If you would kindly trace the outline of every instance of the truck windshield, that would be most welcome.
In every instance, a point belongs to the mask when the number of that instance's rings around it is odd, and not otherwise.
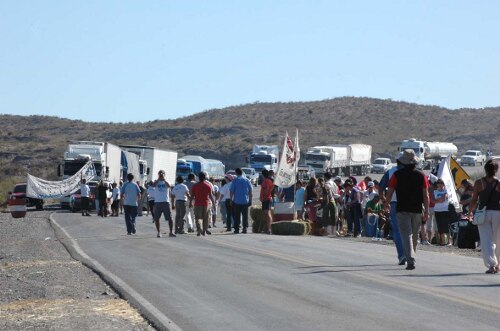
[[[242,169],[243,172],[248,176],[252,175],[252,171],[249,169]]]
[[[78,172],[87,162],[87,160],[75,160],[73,161],[67,161],[64,165],[64,175],[67,176],[72,176]]]
[[[373,164],[384,164],[386,163],[385,160],[379,159],[375,159],[377,160],[374,160]]]
[[[271,156],[269,155],[253,155],[250,157],[250,161],[252,162],[265,163],[270,163],[271,161]]]
[[[27,185],[26,184],[22,184],[20,185],[16,185],[13,191],[13,193],[26,193],[26,189]]]
[[[178,167],[176,172],[178,173],[176,174],[189,174],[191,171],[192,170],[188,167]]]
[[[478,155],[477,154],[476,152],[466,152],[465,155],[474,156]]]
[[[325,161],[327,159],[325,155],[310,154],[306,154],[306,160],[313,161]]]

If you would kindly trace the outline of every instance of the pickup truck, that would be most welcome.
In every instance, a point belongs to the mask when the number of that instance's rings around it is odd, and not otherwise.
[[[461,156],[460,164],[463,166],[468,165],[473,166],[480,165],[482,166],[486,161],[486,155],[484,155],[481,151],[477,150],[467,150],[465,154]]]

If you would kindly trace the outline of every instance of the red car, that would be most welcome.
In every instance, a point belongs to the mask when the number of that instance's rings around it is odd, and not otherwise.
[[[43,210],[43,203],[44,203],[43,199],[41,199],[31,198],[26,196],[27,184],[25,183],[19,183],[21,184],[16,184],[12,192],[8,192],[10,200],[11,199],[25,199],[27,207],[36,207],[36,210]]]

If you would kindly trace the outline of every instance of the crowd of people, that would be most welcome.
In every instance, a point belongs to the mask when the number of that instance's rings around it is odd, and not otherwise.
[[[393,240],[396,248],[398,263],[406,266],[407,271],[415,269],[417,244],[451,246],[457,242],[457,222],[461,220],[478,235],[472,241],[473,248],[480,244],[487,273],[497,273],[500,250],[500,186],[495,176],[498,170],[498,164],[490,159],[484,166],[486,175],[473,184],[464,179],[459,190],[462,212],[457,214],[451,206],[444,181],[432,174],[426,175],[415,166],[420,162],[413,150],[405,150],[397,160],[397,165],[387,171],[379,182],[368,176],[358,183],[355,177],[343,179],[339,176],[333,177],[329,172],[318,178],[311,177],[307,183],[298,180],[295,186],[281,189],[273,184],[274,172],[262,170],[263,179],[259,198],[265,223],[262,233],[271,234],[273,218],[273,205],[278,202],[293,202],[298,219],[306,219],[315,223],[316,235],[371,237],[375,240]],[[253,193],[251,184],[240,168],[236,168],[236,175],[227,174],[219,185],[202,172],[197,177],[191,173],[186,180],[178,176],[172,185],[166,180],[164,171],[160,171],[156,180],[143,187],[129,173],[126,183],[107,187],[101,182],[97,189],[98,214],[104,217],[108,215],[109,203],[111,216],[117,216],[123,209],[128,236],[136,233],[136,217],[142,213],[144,203],[151,214],[157,230],[157,237],[161,237],[160,224],[161,217],[168,221],[170,237],[196,231],[197,236],[211,235],[210,227],[216,227],[217,211],[221,213],[221,219],[228,232],[247,233],[249,208],[252,203]],[[82,215],[88,216],[88,186],[83,179],[81,186],[82,202]],[[476,225],[472,223],[474,212],[479,204],[479,209],[486,209],[485,222]],[[171,215],[175,210],[175,221]]]

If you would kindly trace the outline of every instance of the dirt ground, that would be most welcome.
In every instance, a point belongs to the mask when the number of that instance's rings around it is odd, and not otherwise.
[[[56,238],[48,220],[51,211],[42,211],[38,212],[30,210],[25,218],[17,219],[12,218],[9,213],[0,213],[0,330],[155,330],[133,307],[116,293],[96,274],[91,270],[72,258],[61,243]]]

